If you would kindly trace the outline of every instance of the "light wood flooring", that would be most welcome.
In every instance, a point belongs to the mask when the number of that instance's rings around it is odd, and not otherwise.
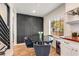
[[[35,53],[35,52],[34,48],[27,48],[25,44],[19,44],[15,46],[14,45],[13,53],[14,51],[13,55],[16,56],[36,56]],[[49,56],[58,56],[57,52],[56,54],[56,49],[51,47],[50,53]]]

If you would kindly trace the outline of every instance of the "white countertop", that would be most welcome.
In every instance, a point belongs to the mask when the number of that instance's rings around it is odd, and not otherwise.
[[[57,39],[54,39],[61,42],[61,43],[66,42],[70,44],[75,46],[79,46],[79,42],[72,41],[64,39],[63,40],[64,37],[52,36]]]

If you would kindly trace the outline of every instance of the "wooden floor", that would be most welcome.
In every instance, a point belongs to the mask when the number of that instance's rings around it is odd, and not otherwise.
[[[28,48],[24,45],[26,44],[19,44],[21,45],[16,45],[13,50],[14,50],[14,51],[13,55],[16,56],[36,56],[35,53],[35,52],[34,48]],[[51,48],[50,52],[50,56],[58,56],[57,52],[56,54],[56,49],[55,48]]]

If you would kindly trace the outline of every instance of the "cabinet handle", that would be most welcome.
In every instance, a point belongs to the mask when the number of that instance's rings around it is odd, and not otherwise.
[[[75,50],[75,52],[78,52],[78,50]]]
[[[78,52],[78,50],[71,49],[74,50],[76,52]]]
[[[64,43],[69,44],[68,42],[64,42]]]
[[[74,50],[73,48],[72,50]]]

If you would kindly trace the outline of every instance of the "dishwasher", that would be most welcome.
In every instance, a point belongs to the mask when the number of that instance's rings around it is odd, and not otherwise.
[[[61,49],[60,44],[61,44],[59,40],[58,42],[56,39],[56,53],[60,55],[61,55]]]

